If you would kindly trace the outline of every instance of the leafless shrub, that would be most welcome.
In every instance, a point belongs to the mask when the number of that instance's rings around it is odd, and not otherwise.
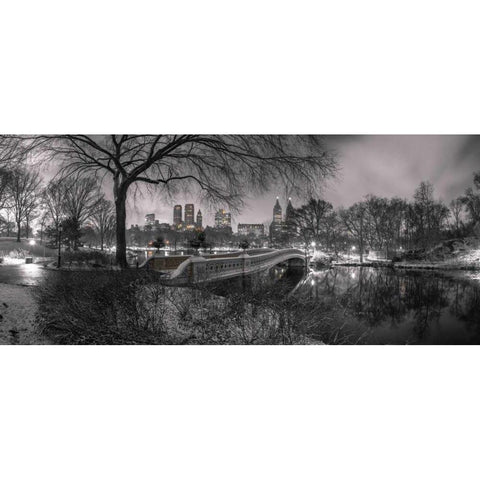
[[[209,284],[196,288],[176,288],[163,286],[156,275],[142,271],[115,272],[62,272],[61,277],[54,272],[39,288],[37,294],[39,309],[38,325],[41,331],[56,343],[69,344],[236,344],[261,345],[290,344],[355,343],[338,320],[338,311],[331,306],[287,295],[287,289],[260,281],[246,288],[221,295]]]

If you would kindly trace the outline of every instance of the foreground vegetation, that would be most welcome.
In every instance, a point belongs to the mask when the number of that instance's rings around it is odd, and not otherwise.
[[[60,276],[51,274],[38,289],[36,294],[38,306],[38,329],[55,344],[285,344],[352,343],[353,339],[343,332],[336,319],[339,313],[334,307],[313,301],[303,301],[288,295],[285,289],[259,282],[242,290],[220,295],[214,288],[198,289],[165,287],[158,282],[158,277],[153,273],[138,271],[116,272],[66,272]]]

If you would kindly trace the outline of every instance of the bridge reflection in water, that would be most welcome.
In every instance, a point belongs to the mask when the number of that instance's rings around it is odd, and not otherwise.
[[[163,274],[162,282],[173,285],[185,285],[219,281],[236,277],[243,277],[270,269],[278,264],[286,264],[289,269],[304,270],[306,258],[303,251],[296,249],[283,249],[279,250],[269,249],[258,249],[221,255],[191,256],[187,257],[183,256],[153,257],[147,260],[145,267]]]

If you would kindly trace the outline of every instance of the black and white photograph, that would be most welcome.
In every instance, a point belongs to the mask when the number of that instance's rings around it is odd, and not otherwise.
[[[479,7],[472,1],[296,0],[195,1],[25,0],[2,3],[0,37],[0,422],[1,478],[8,480],[386,480],[477,480],[480,389],[477,380],[480,361],[480,124]]]
[[[198,344],[202,345],[351,344],[480,344],[480,136],[425,136],[185,135],[59,135],[61,136],[2,137],[0,272],[2,285],[0,339],[5,344]]]

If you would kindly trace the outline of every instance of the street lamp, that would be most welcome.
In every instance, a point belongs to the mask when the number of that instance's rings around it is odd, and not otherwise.
[[[60,224],[58,228],[58,253],[57,268],[60,268],[61,264],[61,236],[63,228],[64,227]]]
[[[351,248],[352,253],[355,252],[356,248],[357,247],[353,246]]]

